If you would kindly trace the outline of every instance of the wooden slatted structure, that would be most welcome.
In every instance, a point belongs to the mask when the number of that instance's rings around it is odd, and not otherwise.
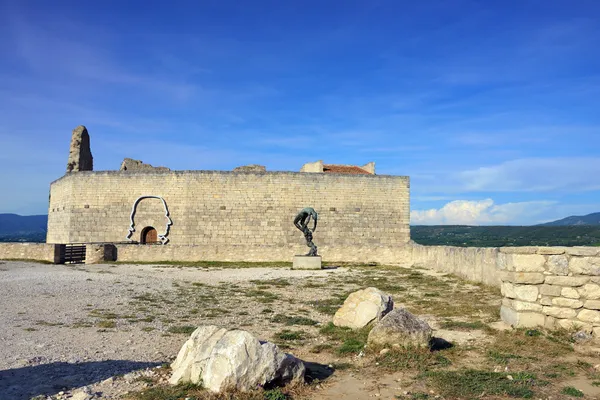
[[[67,244],[65,245],[61,245],[60,252],[60,264],[78,264],[85,263],[86,257],[86,244]]]

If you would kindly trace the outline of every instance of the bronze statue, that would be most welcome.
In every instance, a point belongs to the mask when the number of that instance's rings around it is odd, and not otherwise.
[[[294,220],[294,225],[301,231],[302,231],[305,237],[307,246],[310,247],[310,251],[305,255],[310,256],[317,256],[317,246],[313,243],[312,239],[313,239],[312,233],[316,230],[317,225],[318,215],[316,211],[310,207],[308,207],[301,210],[297,215]],[[308,227],[311,217],[313,218],[314,224],[312,230]]]

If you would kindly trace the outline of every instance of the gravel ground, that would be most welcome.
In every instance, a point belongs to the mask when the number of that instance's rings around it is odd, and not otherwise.
[[[242,326],[253,325],[247,320],[255,321],[264,309],[251,302],[240,301],[246,288],[231,293],[226,288],[252,285],[251,281],[316,278],[353,274],[345,268],[316,271],[294,271],[287,268],[242,268],[208,269],[161,267],[149,265],[83,265],[75,266],[34,264],[30,262],[0,262],[0,400],[16,400],[36,398],[66,399],[117,398],[126,392],[144,388],[144,376],[160,374],[161,365],[172,360],[188,335],[169,334],[169,326],[181,320],[192,326],[205,322]],[[190,322],[189,315],[195,311],[182,305],[189,290],[206,287],[219,288],[220,296],[206,298],[211,314],[203,314],[202,309]],[[230,315],[225,309],[236,308],[246,310],[238,315]],[[224,314],[214,321],[214,313],[220,310]],[[148,301],[147,296],[159,296],[158,300]],[[147,299],[151,309],[140,306]],[[152,317],[142,320],[144,311]],[[305,290],[298,297],[311,295]]]

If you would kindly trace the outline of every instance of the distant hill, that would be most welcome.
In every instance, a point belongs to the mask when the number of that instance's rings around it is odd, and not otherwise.
[[[9,241],[31,241],[40,242],[45,240],[48,216],[46,215],[22,216],[15,214],[0,214],[0,241],[6,242]]]
[[[582,216],[572,216],[562,219],[542,224],[539,226],[563,226],[586,225],[600,225],[600,212],[598,212]]]

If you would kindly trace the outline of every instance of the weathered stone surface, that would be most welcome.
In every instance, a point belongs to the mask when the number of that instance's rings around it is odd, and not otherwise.
[[[508,270],[507,265],[508,267],[509,262],[508,257],[510,256],[505,253],[498,252],[496,259],[496,269],[502,271]]]
[[[539,247],[537,251],[537,254],[546,255],[558,255],[563,254],[567,251],[565,247]]]
[[[170,171],[170,169],[166,167],[158,166],[160,167],[155,167],[149,164],[144,163],[140,160],[137,160],[129,158],[125,158],[122,163],[120,167],[120,171],[137,172],[160,171]]]
[[[201,385],[210,391],[219,392],[230,389],[236,389],[242,391],[247,391],[273,382],[278,384],[295,383],[303,381],[305,370],[304,364],[293,356],[281,352],[274,344],[267,342],[262,343],[248,332],[241,330],[230,330],[214,326],[201,326],[193,332],[181,349],[176,359],[171,365],[173,373],[168,382],[174,385],[189,382]]]
[[[600,310],[600,300],[586,300],[584,304],[584,308],[596,310]]]
[[[573,308],[574,309],[579,308],[583,306],[583,302],[579,300],[560,297],[559,297],[552,299],[552,304],[556,306],[563,307]]]
[[[547,276],[545,280],[546,284],[562,286],[566,286],[577,287],[582,286],[589,281],[589,277],[583,277],[561,276]]]
[[[391,311],[378,322],[375,325],[368,336],[367,344],[384,345],[399,345],[405,347],[427,347],[431,339],[432,331],[431,327],[426,322],[421,320],[403,308],[399,308]]]
[[[510,298],[515,298],[516,294],[514,289],[514,285],[509,282],[503,282],[501,288],[501,292],[503,296]]]
[[[596,338],[600,337],[600,327],[594,327],[593,330],[593,336],[597,337]]]
[[[534,246],[520,246],[518,247],[500,247],[499,250],[501,253],[512,254],[536,254],[538,249],[538,248]]]
[[[586,284],[582,287],[578,288],[578,291],[582,297],[593,300],[600,299],[600,285],[591,283],[590,284]]]
[[[548,271],[556,275],[566,276],[569,272],[569,262],[566,256],[562,255],[549,255],[547,262]]]
[[[561,295],[562,287],[560,286],[555,286],[546,284],[539,286],[540,294],[544,295],[555,296],[559,296]]]
[[[531,312],[519,312],[509,307],[502,306],[500,311],[501,319],[508,324],[516,328],[523,327],[529,327],[544,326],[545,320],[545,316],[542,314]]]
[[[542,312],[542,305],[536,303],[526,302],[516,300],[512,300],[512,308],[516,311],[527,311],[538,312]]]
[[[563,329],[570,330],[579,330],[583,331],[587,333],[592,332],[592,325],[584,322],[570,319],[558,319],[556,322],[556,326]]]
[[[67,166],[67,172],[92,171],[93,169],[93,159],[90,146],[90,138],[87,130],[85,126],[81,125],[73,130],[70,146],[69,156]]]
[[[576,317],[578,312],[573,309],[569,308],[553,307],[544,306],[543,308],[543,312],[547,315],[557,318],[558,318],[565,319],[563,318],[571,319]]]
[[[600,255],[600,249],[593,247],[567,247],[566,249],[566,253],[570,255],[579,256],[593,256]]]
[[[374,321],[378,321],[389,312],[393,309],[393,300],[391,296],[373,287],[370,287],[365,289],[354,292],[349,295],[342,306],[335,314],[333,320],[334,325],[344,327],[349,327],[354,329],[358,329],[363,327]]]
[[[576,289],[572,287],[566,287],[561,289],[561,296],[564,297],[571,299],[578,299],[581,297],[577,289]]]
[[[552,304],[552,297],[545,296],[540,299],[540,304],[544,305],[545,306],[551,306]]]
[[[246,172],[261,173],[266,172],[266,167],[262,165],[254,164],[250,165],[240,166],[233,169],[233,172]]]
[[[539,292],[539,291],[537,286],[529,285],[514,285],[515,299],[531,302],[536,302]]]
[[[504,281],[520,284],[538,284],[543,283],[545,279],[545,275],[541,273],[535,272],[514,272],[505,271],[501,272],[501,280]]]
[[[597,276],[600,275],[600,257],[572,257],[569,265],[570,269],[574,274],[591,275]]]
[[[555,329],[557,319],[553,317],[549,316],[546,316],[545,319],[544,327],[548,329]]]
[[[596,325],[600,324],[600,311],[584,309],[582,309],[577,316],[579,320],[592,323]]]
[[[512,262],[514,266],[514,270],[518,272],[544,272],[545,270],[544,265],[546,261],[545,257],[541,255],[535,254],[512,254]]]
[[[297,269],[303,270],[304,269],[313,269],[318,270],[322,269],[322,256],[313,256],[295,255],[293,261],[292,269],[296,270]]]

